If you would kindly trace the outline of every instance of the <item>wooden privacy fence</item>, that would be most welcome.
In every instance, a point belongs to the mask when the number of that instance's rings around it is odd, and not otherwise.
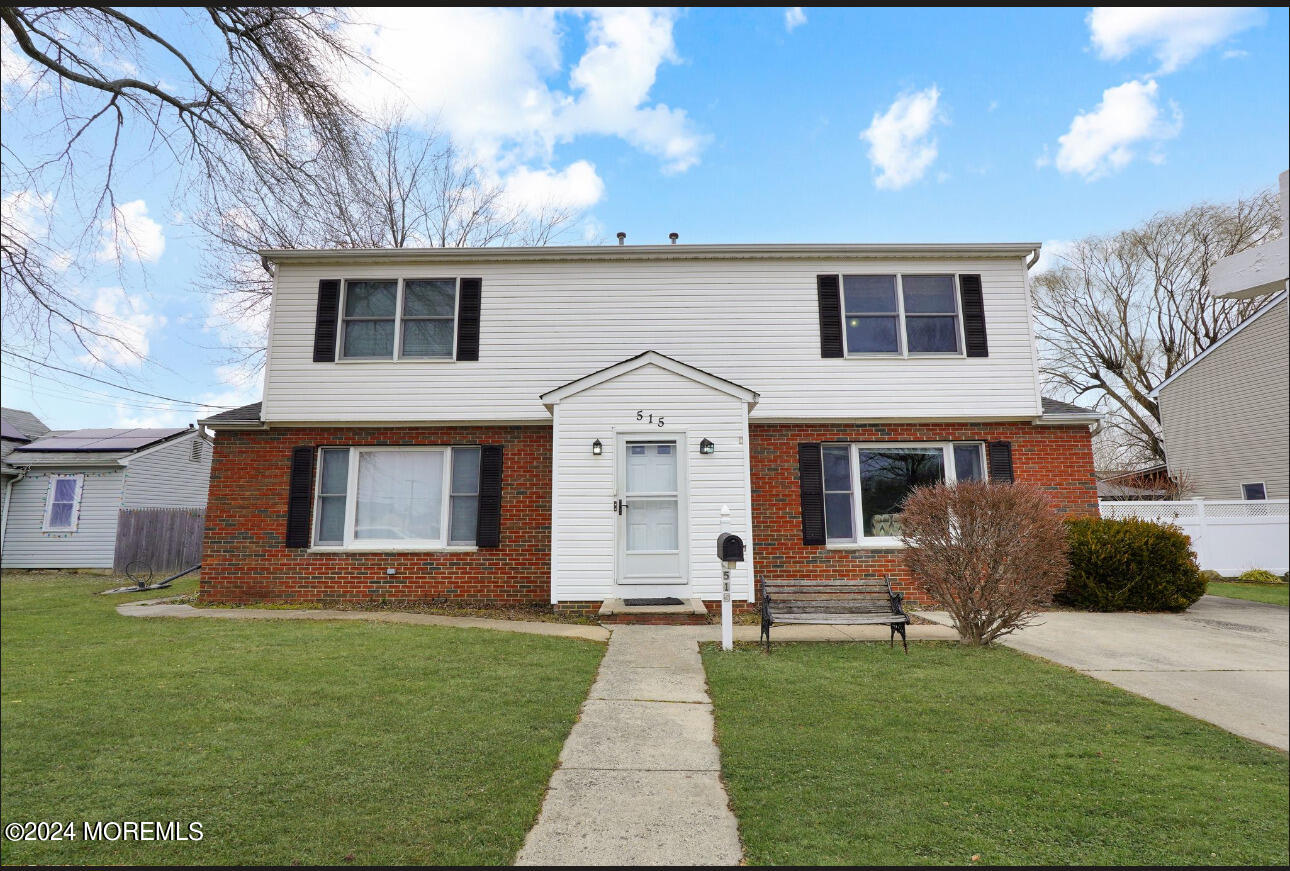
[[[128,568],[135,573],[151,571],[155,574],[172,573],[184,570],[201,561],[205,509],[162,508],[122,509],[119,512],[113,567],[116,574],[124,573]]]

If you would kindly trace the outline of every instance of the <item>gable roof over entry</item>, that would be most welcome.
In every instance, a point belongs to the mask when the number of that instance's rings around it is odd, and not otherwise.
[[[757,403],[759,396],[755,391],[650,349],[638,355],[574,380],[541,395],[540,400],[549,409],[564,399],[647,365],[653,365],[741,400],[752,406]]]

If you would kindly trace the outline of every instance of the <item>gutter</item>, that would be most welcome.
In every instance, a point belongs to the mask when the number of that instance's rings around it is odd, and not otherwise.
[[[0,509],[0,551],[3,550],[7,529],[7,519],[11,498],[12,486],[27,475],[28,470],[24,468],[18,468],[18,473],[9,480],[5,482],[3,496],[3,503]]]
[[[899,244],[804,244],[624,245],[463,248],[301,249],[261,249],[256,252],[265,263],[310,261],[317,262],[348,262],[356,260],[397,261],[525,261],[566,260],[802,259],[876,257],[914,258],[919,257],[1032,257],[1041,245],[1036,242],[1021,243]]]

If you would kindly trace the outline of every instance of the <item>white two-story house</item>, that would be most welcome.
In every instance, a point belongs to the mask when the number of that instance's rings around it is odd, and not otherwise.
[[[899,508],[910,488],[927,482],[985,477],[1040,485],[1063,513],[1097,512],[1090,437],[1096,413],[1041,398],[1027,282],[1037,243],[941,245],[693,245],[394,250],[265,251],[275,277],[263,402],[203,420],[216,434],[201,589],[208,600],[489,600],[594,612],[606,600],[668,597],[707,603],[719,601],[722,575],[714,544],[724,520],[749,546],[732,580],[736,600],[754,602],[756,577],[778,580],[891,576],[914,599],[920,592],[900,559]]]

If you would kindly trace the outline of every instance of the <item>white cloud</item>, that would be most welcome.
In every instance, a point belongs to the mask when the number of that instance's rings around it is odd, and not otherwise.
[[[53,205],[53,197],[49,194],[41,194],[31,190],[18,190],[4,196],[0,203],[0,219],[7,228],[28,239],[39,241],[43,240],[48,236],[50,215]]]
[[[1042,245],[1039,259],[1031,271],[1032,275],[1055,268],[1061,264],[1061,258],[1072,252],[1074,245],[1069,240],[1048,240]]]
[[[88,352],[80,357],[82,363],[89,365],[101,362],[116,366],[136,366],[149,356],[150,334],[166,325],[166,317],[150,312],[145,300],[136,295],[128,295],[122,287],[101,287],[96,291],[90,306],[97,316],[96,328],[110,338],[91,337]]]
[[[1091,42],[1104,60],[1119,60],[1140,49],[1149,49],[1160,64],[1158,74],[1170,73],[1187,64],[1208,49],[1221,43],[1241,31],[1262,23],[1265,19],[1264,11],[1254,8],[1227,7],[1096,7],[1087,16]]]
[[[103,236],[102,245],[97,255],[99,260],[108,261],[119,258],[151,263],[159,260],[165,249],[165,238],[162,226],[149,217],[146,202],[141,199],[116,206],[112,216],[102,222]]]
[[[604,185],[593,165],[584,160],[578,160],[559,172],[549,168],[536,169],[521,166],[508,175],[503,182],[506,195],[509,201],[531,213],[537,213],[547,208],[566,209],[579,213],[600,201],[604,193]]]
[[[1097,107],[1090,112],[1077,114],[1067,133],[1059,137],[1055,165],[1062,173],[1076,173],[1090,181],[1123,169],[1133,160],[1139,148],[1145,145],[1156,150],[1160,143],[1177,135],[1182,127],[1182,112],[1171,101],[1167,118],[1159,103],[1158,84],[1153,80],[1127,82],[1105,90]],[[1148,155],[1154,160],[1162,160],[1163,156],[1154,150]]]
[[[361,10],[354,36],[384,75],[361,74],[348,83],[358,103],[373,112],[391,105],[405,106],[426,125],[437,124],[501,174],[522,164],[551,164],[556,145],[588,134],[617,137],[660,159],[665,172],[680,172],[697,163],[708,138],[698,132],[684,110],[649,100],[660,65],[678,62],[672,34],[676,10],[614,9],[557,12],[550,9],[398,8]],[[583,25],[586,50],[567,72],[567,89],[555,85],[567,69],[560,47],[563,27]]]
[[[802,7],[788,7],[785,11],[785,28],[789,32],[806,23],[807,19]]]
[[[940,91],[933,85],[923,90],[900,95],[884,114],[875,114],[869,127],[859,135],[869,144],[868,155],[876,170],[875,185],[881,189],[900,189],[922,178],[937,156],[937,143],[931,132],[935,124],[945,122],[938,109]]]

